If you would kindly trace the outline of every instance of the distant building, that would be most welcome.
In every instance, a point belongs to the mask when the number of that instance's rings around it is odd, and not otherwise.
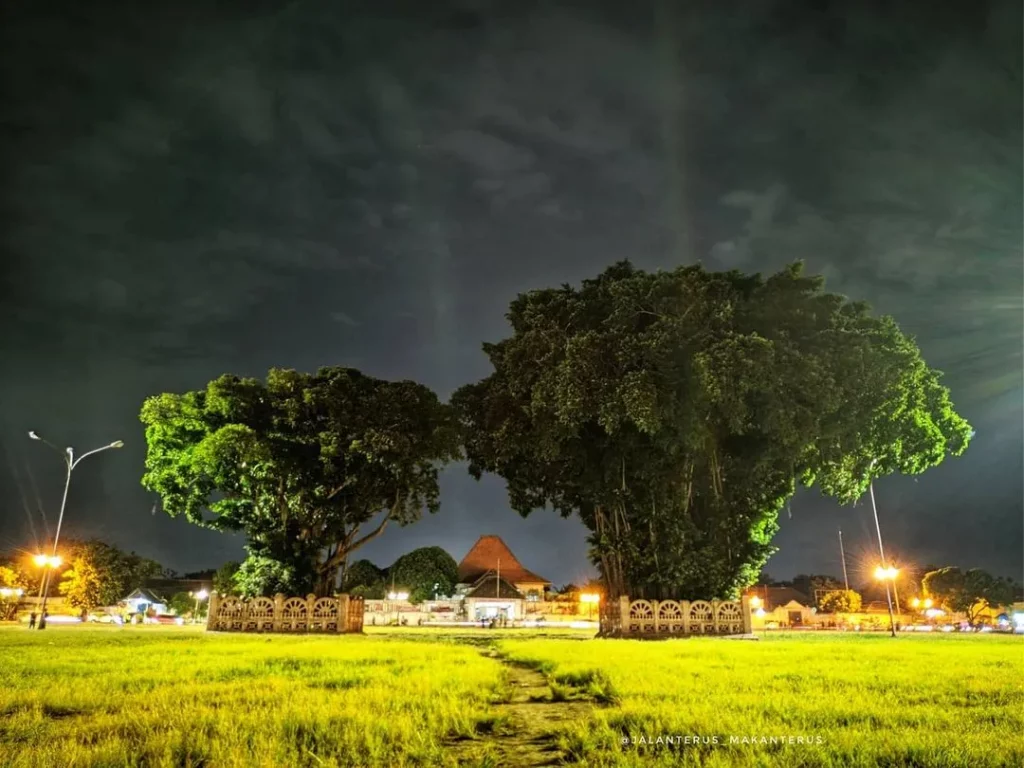
[[[465,593],[464,598],[465,615],[471,620],[476,621],[493,618],[513,620],[519,620],[525,618],[526,611],[525,607],[526,601],[524,594],[502,576],[498,576],[497,572],[492,571],[482,575]]]
[[[765,624],[773,622],[781,626],[805,626],[814,623],[814,611],[809,597],[800,591],[790,587],[772,587],[758,585],[747,590],[744,595],[749,598],[753,609],[755,624]]]
[[[159,614],[167,613],[167,605],[165,599],[148,589],[140,588],[135,590],[121,601],[127,605],[130,613],[145,613],[150,609]]]
[[[520,599],[531,601],[542,601],[545,590],[551,585],[550,581],[525,568],[499,536],[485,535],[480,537],[458,565],[458,594],[466,595],[480,586],[485,593],[487,589],[480,581],[490,574],[504,582],[520,594]]]

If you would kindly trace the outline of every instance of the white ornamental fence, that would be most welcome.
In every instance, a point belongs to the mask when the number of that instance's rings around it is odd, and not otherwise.
[[[310,633],[345,633],[362,632],[364,610],[362,598],[344,594],[331,597],[317,597],[312,594],[302,597],[287,597],[279,593],[272,598],[262,597],[246,600],[234,597],[223,597],[215,594],[210,597],[207,629],[214,631]]]
[[[601,604],[600,625],[600,635],[610,637],[661,637],[703,635],[720,636],[752,634],[751,610],[748,598],[732,601],[632,600],[625,596]]]

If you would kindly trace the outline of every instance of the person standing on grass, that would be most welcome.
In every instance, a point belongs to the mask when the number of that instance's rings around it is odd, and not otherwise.
[[[31,611],[30,616],[29,629],[34,629],[36,625],[37,615],[36,611]]]

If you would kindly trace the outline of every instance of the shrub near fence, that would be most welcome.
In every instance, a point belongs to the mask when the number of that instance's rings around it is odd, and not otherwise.
[[[217,631],[303,633],[362,633],[364,609],[363,599],[345,594],[331,597],[317,597],[311,594],[304,597],[287,597],[279,593],[272,598],[260,597],[248,600],[232,597],[223,597],[215,594],[211,596],[206,630]]]
[[[600,635],[610,637],[656,637],[706,635],[739,635],[752,633],[752,620],[748,597],[735,601],[719,601],[631,600],[626,596],[601,604],[600,625]]]

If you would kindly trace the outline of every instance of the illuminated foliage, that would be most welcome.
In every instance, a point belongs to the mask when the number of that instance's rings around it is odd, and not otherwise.
[[[924,592],[947,610],[965,614],[969,622],[973,624],[979,613],[989,606],[1002,606],[1012,604],[1014,597],[1014,583],[1007,579],[994,576],[980,569],[970,569],[965,572],[956,567],[946,567],[926,574],[922,582]]]
[[[387,578],[389,583],[393,580],[396,585],[409,593],[411,602],[417,603],[430,599],[436,594],[451,595],[458,580],[458,565],[448,552],[440,547],[433,546],[416,549],[397,559],[388,571]]]
[[[423,509],[438,510],[438,475],[441,465],[459,456],[458,433],[447,409],[429,389],[410,381],[390,382],[368,377],[352,369],[325,368],[313,375],[273,368],[264,382],[224,375],[199,391],[150,397],[141,410],[148,448],[143,486],[161,495],[165,512],[210,528],[245,532],[250,556],[234,579],[244,594],[331,592],[335,573],[351,552],[381,533],[389,522],[404,526],[418,520]],[[377,525],[365,534],[361,528],[380,514]]]
[[[592,553],[612,596],[698,598],[729,597],[754,581],[770,554],[779,511],[799,481],[847,504],[862,495],[872,478],[894,473],[917,474],[966,449],[972,430],[951,406],[948,392],[892,318],[871,316],[866,305],[824,292],[822,278],[804,275],[798,263],[771,277],[706,271],[698,265],[649,274],[620,262],[578,289],[570,286],[521,294],[510,307],[511,337],[483,347],[495,370],[488,378],[459,390],[452,400],[463,422],[471,473],[495,472],[506,479],[512,507],[524,515],[548,504],[565,516],[577,513],[591,532]]]
[[[852,590],[839,589],[830,591],[823,594],[820,599],[818,606],[819,610],[826,613],[853,613],[860,610],[862,603],[862,599],[860,594]]]
[[[59,591],[73,606],[90,610],[97,607],[115,605],[133,590],[142,586],[146,580],[160,576],[162,571],[160,564],[133,553],[125,553],[116,547],[97,540],[84,541],[68,541],[64,543],[65,567],[60,577]]]

